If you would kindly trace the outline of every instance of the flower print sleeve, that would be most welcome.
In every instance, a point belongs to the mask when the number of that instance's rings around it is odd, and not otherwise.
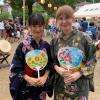
[[[84,46],[85,50],[85,54],[86,58],[85,56],[85,62],[86,62],[85,66],[80,69],[80,71],[83,75],[88,77],[88,76],[93,74],[94,73],[94,69],[96,64],[96,50],[97,50],[96,46],[95,46],[93,41],[92,40],[89,36],[85,34],[83,37],[83,43],[85,47]]]

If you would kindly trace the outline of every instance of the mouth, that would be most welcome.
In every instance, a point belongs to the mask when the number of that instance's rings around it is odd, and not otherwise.
[[[63,24],[60,26],[66,27],[67,25],[68,24]]]
[[[68,24],[64,25],[62,25],[63,28],[71,26]]]
[[[66,27],[68,25],[62,25],[62,27]]]
[[[68,26],[66,25],[62,25],[62,28],[66,28]]]
[[[34,34],[41,34],[41,32],[37,32]]]

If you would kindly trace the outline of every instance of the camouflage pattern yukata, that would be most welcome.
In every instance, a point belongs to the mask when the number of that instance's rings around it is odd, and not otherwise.
[[[53,75],[54,94],[54,100],[88,100],[88,97],[89,91],[94,91],[93,79],[94,69],[96,62],[96,56],[95,58],[96,51],[97,49],[92,40],[86,33],[81,32],[77,30],[73,30],[71,34],[68,38],[62,33],[61,32],[58,38],[56,38],[52,39],[51,44],[51,50],[53,61],[54,61],[54,65],[56,65],[60,66],[57,58],[57,55],[59,48],[68,46],[70,47],[74,47],[78,48],[83,51],[84,56],[83,59],[84,66],[83,66],[78,70],[80,71],[82,75],[77,81],[73,82],[69,85],[67,84],[65,85],[63,77],[62,77],[55,72]]]

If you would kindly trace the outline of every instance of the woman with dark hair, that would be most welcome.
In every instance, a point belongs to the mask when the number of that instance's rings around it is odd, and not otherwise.
[[[47,42],[42,39],[43,32],[45,23],[43,16],[41,14],[35,13],[36,14],[32,14],[29,18],[29,27],[32,34],[32,38],[31,36],[28,36],[22,43],[21,42],[17,48],[11,64],[10,71],[11,72],[10,77],[10,90],[13,100],[45,100],[45,98],[46,98],[45,93],[42,96],[43,91],[45,91],[45,84],[48,77],[49,72],[51,65],[51,61],[50,46]],[[46,66],[43,70],[40,71],[40,76],[38,79],[38,72],[35,70],[30,69],[25,60],[25,55],[30,51],[34,49],[43,50],[44,50],[48,57],[48,62]]]
[[[82,29],[81,31],[86,32],[86,31],[88,27],[88,22],[87,22],[85,17],[83,17],[81,23],[80,22]]]

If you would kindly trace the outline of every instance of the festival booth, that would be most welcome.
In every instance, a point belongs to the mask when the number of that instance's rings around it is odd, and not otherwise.
[[[75,18],[80,19],[84,17],[86,18],[87,22],[93,22],[96,24],[94,25],[98,27],[99,25],[100,27],[100,3],[96,3],[94,4],[87,4],[79,8],[79,10],[74,13]]]
[[[74,15],[76,18],[83,17],[100,17],[100,3],[96,3],[94,4],[88,4],[81,7],[80,8],[79,10],[74,13]]]

